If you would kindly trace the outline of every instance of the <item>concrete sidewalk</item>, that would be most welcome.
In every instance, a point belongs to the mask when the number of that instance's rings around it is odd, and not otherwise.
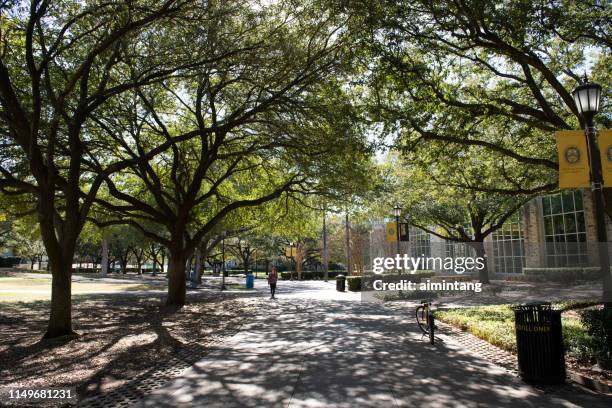
[[[337,300],[324,300],[314,289],[308,296],[290,296],[269,303],[268,315],[255,317],[240,333],[216,349],[177,379],[150,395],[140,403],[141,407],[366,407],[549,407],[612,407],[612,398],[594,394],[575,386],[554,387],[551,392],[543,393],[523,383],[509,372],[472,354],[449,342],[431,347],[418,331],[411,317],[377,303],[367,303],[327,293]]]

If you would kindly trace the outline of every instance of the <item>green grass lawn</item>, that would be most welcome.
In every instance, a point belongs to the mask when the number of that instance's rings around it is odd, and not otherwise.
[[[490,305],[486,306],[440,310],[435,311],[435,317],[442,321],[461,328],[488,342],[508,351],[516,352],[516,343],[514,323],[514,313],[511,305]],[[591,359],[592,339],[588,334],[586,328],[578,318],[562,316],[562,327],[565,347],[568,355],[582,361]],[[595,302],[567,302],[552,305],[558,309],[567,310],[590,305]]]
[[[51,292],[51,279],[47,278],[2,277],[0,277],[0,302],[23,302],[41,300],[49,300]],[[73,282],[72,287],[72,295],[82,295],[96,293],[107,293],[154,290],[164,290],[165,284],[142,282],[127,283],[123,282],[105,282],[88,281],[84,282]]]

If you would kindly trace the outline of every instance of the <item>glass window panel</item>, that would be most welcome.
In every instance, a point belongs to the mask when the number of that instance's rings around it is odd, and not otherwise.
[[[565,213],[574,211],[574,192],[568,191],[570,192],[564,192],[562,195],[562,200],[563,212]]]
[[[542,198],[543,210],[544,215],[550,215],[551,213],[550,196],[546,196]]]
[[[583,201],[582,192],[580,191],[576,192],[574,192],[574,196],[575,208],[576,211],[582,211],[583,209]]]
[[[554,231],[555,235],[561,234],[565,232],[564,224],[563,215],[554,215],[553,218]]]
[[[556,214],[561,213],[561,198],[560,194],[556,194],[550,197],[551,201],[551,212],[552,214]]]
[[[576,255],[569,255],[567,261],[567,266],[575,266],[580,264],[580,257]]]
[[[553,235],[554,233],[553,225],[552,221],[552,217],[548,216],[547,218],[546,216],[544,220],[545,224],[545,235]]]
[[[586,232],[584,214],[585,213],[581,211],[576,213],[576,231],[579,232]]]
[[[574,212],[569,214],[565,214],[564,216],[565,224],[565,230],[564,228],[565,233],[573,233],[577,232],[576,225],[576,220]]]
[[[565,231],[565,227],[563,224],[563,215],[559,214],[553,216],[553,226],[555,233],[555,235],[563,234]]]

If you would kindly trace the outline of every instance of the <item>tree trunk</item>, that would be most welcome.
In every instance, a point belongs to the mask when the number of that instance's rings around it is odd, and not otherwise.
[[[173,306],[180,307],[184,306],[186,298],[186,276],[185,272],[186,260],[186,256],[183,252],[178,251],[169,253],[168,268],[168,295],[166,303],[167,306]]]
[[[31,271],[35,270],[34,269],[35,257],[32,257],[31,260]]]
[[[186,264],[186,280],[191,280],[192,278],[192,270],[193,260],[194,256],[193,255],[189,257]]]
[[[201,252],[199,248],[196,248],[194,255],[195,259],[195,270],[194,272],[192,281],[195,283],[201,283],[202,269],[202,256]]]
[[[58,237],[53,220],[54,215],[53,200],[53,189],[47,189],[41,186],[41,193],[37,205],[37,210],[41,236],[45,247],[52,276],[52,284],[49,320],[47,330],[43,338],[52,338],[76,334],[72,331],[71,301],[71,272],[76,243],[79,233],[77,224],[67,219],[61,232],[62,236]]]
[[[347,264],[346,269],[347,276],[351,276],[352,274],[351,256],[350,241],[350,231],[349,216],[347,211],[345,214],[345,230],[346,260]]]
[[[487,262],[486,253],[483,240],[478,242],[474,242],[475,252],[476,250],[476,256],[483,259],[484,266],[479,272],[479,281],[484,284],[488,284],[490,283],[488,271],[488,266]]]
[[[109,263],[108,254],[108,240],[109,239],[105,238],[102,241],[102,251],[101,270],[101,274],[102,276],[106,276],[108,272]]]
[[[71,269],[72,259],[64,260],[60,259],[51,259],[52,283],[50,317],[48,323],[48,328],[43,338],[53,338],[68,335],[74,335],[71,323]]]

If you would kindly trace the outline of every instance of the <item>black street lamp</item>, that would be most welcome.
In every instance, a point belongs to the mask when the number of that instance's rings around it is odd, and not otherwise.
[[[582,84],[576,87],[572,92],[575,103],[579,113],[583,119],[587,141],[589,157],[591,186],[594,205],[598,244],[599,248],[600,271],[603,281],[603,297],[604,302],[612,302],[612,277],[610,274],[605,215],[602,167],[600,153],[597,141],[596,130],[594,124],[594,117],[597,113],[599,109],[601,93],[601,86],[595,83],[589,82],[585,74]]]
[[[400,247],[400,219],[402,207],[398,204],[396,204],[393,208],[393,215],[395,216],[396,226],[397,255],[400,255],[401,248]],[[400,273],[399,269],[398,268],[398,273]]]

